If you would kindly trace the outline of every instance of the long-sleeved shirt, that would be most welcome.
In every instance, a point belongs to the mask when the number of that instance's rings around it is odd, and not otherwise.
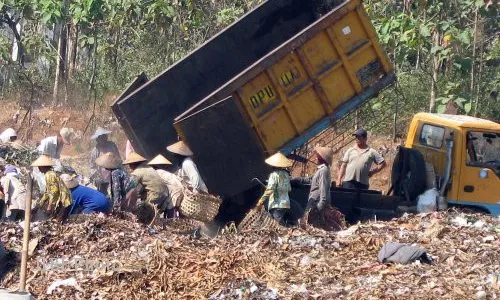
[[[69,207],[72,203],[72,199],[71,194],[66,186],[54,171],[49,171],[45,173],[45,178],[46,186],[45,191],[40,200],[39,204],[44,211],[53,217],[56,211],[59,207],[64,208]]]
[[[60,159],[60,157],[62,150],[62,145],[58,145],[57,136],[51,136],[45,138],[41,140],[40,144],[37,149],[40,154],[44,154],[49,156],[54,159]]]
[[[71,195],[73,200],[71,209],[69,214],[85,213],[98,213],[96,212],[110,213],[111,209],[110,203],[104,194],[98,191],[88,187],[79,185],[71,190]]]
[[[171,199],[170,199],[168,187],[164,181],[152,167],[144,166],[140,166],[131,173],[132,179],[138,187],[143,187],[138,189],[138,193],[142,199],[146,201],[156,205],[156,206],[160,212],[164,211],[165,209],[169,209],[173,208],[173,204]]]
[[[110,141],[106,141],[99,144],[97,144],[93,149],[91,153],[90,159],[91,165],[91,174],[94,175],[97,171],[97,177],[104,182],[109,182],[110,178],[110,172],[106,171],[106,169],[101,167],[97,166],[95,162],[97,158],[103,154],[110,152],[114,154],[117,158],[121,158],[118,148],[114,142]]]
[[[119,208],[124,200],[128,191],[132,188],[131,185],[131,178],[126,172],[121,169],[116,169],[111,172],[111,181],[110,185],[111,189],[111,193],[110,197],[112,201],[114,208]]]
[[[318,210],[321,210],[328,205],[331,205],[331,196],[330,192],[331,184],[331,175],[329,166],[325,164],[321,164],[318,168],[316,172],[312,178],[302,177],[293,178],[292,181],[301,184],[310,184],[310,192],[308,197],[309,205],[317,205]]]
[[[164,181],[167,184],[171,200],[172,200],[174,206],[179,206],[184,194],[183,191],[183,186],[180,178],[176,175],[165,170],[158,169],[156,171],[159,175]]]
[[[5,195],[5,203],[10,202],[9,210],[15,209],[24,210],[26,203],[25,204],[26,198],[26,189],[24,185],[15,174],[8,173],[0,179]]]
[[[263,202],[266,200],[269,200],[268,209],[289,209],[290,205],[289,192],[291,191],[290,176],[288,172],[283,170],[278,170],[271,173],[268,180],[268,184],[264,193],[260,201]]]
[[[208,192],[208,190],[203,180],[200,175],[196,165],[193,160],[189,156],[183,160],[182,165],[178,172],[178,176],[183,179],[187,181],[192,188],[193,188],[195,192],[199,191]]]

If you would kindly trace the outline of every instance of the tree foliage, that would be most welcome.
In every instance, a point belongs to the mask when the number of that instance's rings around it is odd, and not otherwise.
[[[105,93],[118,93],[139,73],[144,71],[150,76],[156,75],[177,61],[260,2],[255,0],[20,0],[0,0],[0,30],[7,34],[0,34],[1,87],[4,97],[11,97],[13,91],[23,91],[27,75],[37,88],[41,103],[54,84],[57,61],[62,62],[64,87],[69,90],[68,102],[78,99],[77,104],[84,107],[89,105],[87,97],[71,97],[77,95],[90,95],[93,91],[99,100]],[[410,115],[427,107],[434,112],[444,112],[447,107],[455,106],[459,112],[499,120],[500,106],[498,95],[500,76],[499,10],[491,1],[477,0],[365,0],[364,4],[370,15],[381,41],[395,66],[399,80],[397,89],[390,89],[381,96],[388,98],[406,98],[410,103],[404,113]],[[22,54],[14,61],[12,55],[13,41]],[[17,25],[22,25],[17,38],[11,39]],[[59,40],[59,31],[65,35]],[[380,109],[380,104],[375,103],[375,108]]]

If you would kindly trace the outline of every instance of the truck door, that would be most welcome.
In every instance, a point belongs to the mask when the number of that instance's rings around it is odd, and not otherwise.
[[[460,181],[458,192],[458,204],[471,205],[475,205],[488,209],[491,213],[500,214],[500,133],[472,129],[464,131],[466,135],[462,153]]]

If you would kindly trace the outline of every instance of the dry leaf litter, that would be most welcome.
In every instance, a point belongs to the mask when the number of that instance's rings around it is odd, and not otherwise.
[[[152,227],[146,227],[137,223],[131,215],[107,217],[103,215],[91,215],[74,217],[65,226],[49,221],[32,224],[27,288],[38,299],[308,299],[498,299],[500,295],[499,287],[500,257],[500,219],[484,215],[452,212],[420,215],[406,215],[388,222],[374,222],[355,225],[341,232],[327,232],[314,228],[234,233],[234,227],[211,240],[205,237],[196,240],[191,233],[201,223],[184,219],[170,221],[160,220]],[[377,253],[386,241],[416,244],[426,248],[435,261],[435,266],[417,262],[406,265],[385,265],[377,262]],[[22,227],[20,223],[3,223],[0,237],[8,250],[20,251],[22,247]],[[19,268],[3,277],[2,286],[15,290],[19,280]],[[81,262],[103,262],[93,266]],[[65,262],[54,269],[56,260]]]

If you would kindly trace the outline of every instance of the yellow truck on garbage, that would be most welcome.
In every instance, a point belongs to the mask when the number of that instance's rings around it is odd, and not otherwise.
[[[430,186],[434,185],[439,188],[440,196],[445,197],[447,204],[472,207],[496,215],[500,215],[500,124],[491,121],[469,116],[420,113],[415,115],[410,126],[406,142],[406,147],[418,150],[422,155],[426,163],[434,169],[427,173],[427,177],[436,174],[434,178],[429,178]]]

